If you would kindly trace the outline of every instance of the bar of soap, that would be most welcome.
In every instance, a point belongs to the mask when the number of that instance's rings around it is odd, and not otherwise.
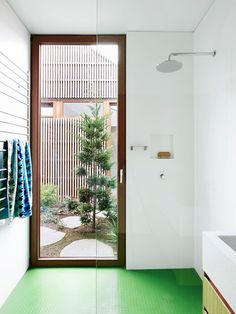
[[[160,159],[170,159],[171,157],[171,153],[169,152],[161,151],[163,152],[158,152],[157,157]]]

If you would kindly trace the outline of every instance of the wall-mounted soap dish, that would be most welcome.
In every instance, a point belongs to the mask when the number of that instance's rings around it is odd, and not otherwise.
[[[157,153],[157,158],[160,159],[171,159],[171,153],[167,151],[161,151]]]

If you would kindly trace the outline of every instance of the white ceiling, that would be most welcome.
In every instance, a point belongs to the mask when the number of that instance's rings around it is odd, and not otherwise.
[[[212,4],[216,0],[6,0],[24,23],[30,32],[36,34],[92,34],[101,33],[106,34],[125,33],[128,31],[193,31],[204,16]]]

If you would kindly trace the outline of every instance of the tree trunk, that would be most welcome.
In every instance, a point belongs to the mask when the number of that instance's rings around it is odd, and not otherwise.
[[[96,202],[97,204],[96,196],[95,191],[96,193],[96,184],[94,184],[93,189],[94,193],[93,200],[93,220],[92,222],[93,230],[95,233],[96,227]],[[96,173],[96,165],[94,162],[93,165],[92,176],[95,177]]]

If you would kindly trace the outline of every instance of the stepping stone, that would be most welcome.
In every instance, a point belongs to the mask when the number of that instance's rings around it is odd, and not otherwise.
[[[104,258],[112,258],[114,257],[114,253],[112,247],[97,240],[93,239],[85,239],[81,240],[77,240],[68,245],[68,246],[64,247],[60,254],[61,257],[71,257],[90,258],[97,258],[95,257]]]
[[[96,217],[99,218],[106,218],[105,214],[102,212],[98,212],[100,213],[96,214]]]
[[[40,229],[40,246],[43,246],[55,243],[61,240],[65,235],[65,233],[51,229],[51,228],[41,226]]]
[[[81,226],[80,216],[79,218],[79,216],[70,216],[68,217],[62,218],[61,221],[63,223],[64,227],[71,228],[71,229]]]

